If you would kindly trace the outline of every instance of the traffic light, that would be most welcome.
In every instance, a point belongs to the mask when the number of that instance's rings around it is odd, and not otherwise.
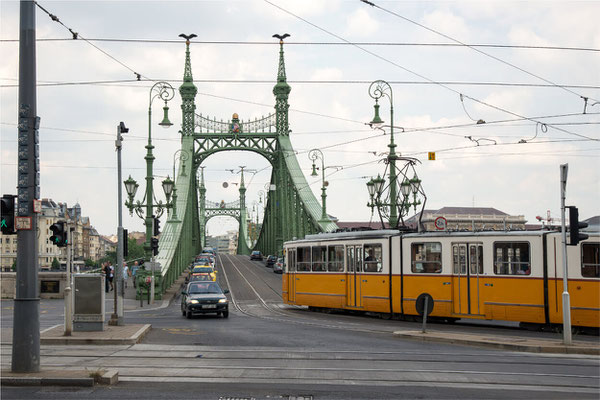
[[[15,227],[15,195],[3,195],[1,201],[1,219],[0,223],[1,229],[1,233],[9,235],[16,234]]]
[[[575,246],[581,241],[588,239],[589,235],[579,232],[580,229],[588,226],[588,224],[584,222],[579,222],[579,215],[577,207],[573,206],[567,206],[569,209],[569,219],[570,237],[570,241],[567,245]]]
[[[159,241],[158,238],[153,238],[155,237],[151,238],[151,246],[154,257],[155,256],[158,254],[158,245]]]
[[[160,222],[159,218],[153,216],[153,228],[154,226],[153,232],[153,236],[157,236],[160,235]]]
[[[123,236],[122,240],[123,244],[123,256],[128,256],[128,231],[127,229],[123,229]]]
[[[67,246],[67,233],[65,229],[65,222],[59,221],[50,226],[50,230],[54,233],[50,238],[51,242],[58,247],[63,247]]]

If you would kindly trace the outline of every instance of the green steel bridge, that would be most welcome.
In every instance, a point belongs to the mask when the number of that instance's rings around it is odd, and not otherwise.
[[[187,155],[179,159],[179,170],[175,179],[177,214],[171,213],[161,235],[156,260],[160,265],[159,293],[163,293],[177,278],[201,250],[205,243],[206,224],[210,218],[221,215],[231,216],[239,221],[238,254],[249,254],[252,249],[260,250],[265,254],[275,254],[283,249],[283,243],[294,238],[302,238],[307,234],[336,230],[337,226],[330,218],[323,219],[322,207],[309,187],[297,159],[289,137],[288,100],[291,89],[286,80],[283,43],[280,39],[279,63],[276,83],[273,89],[275,100],[275,112],[261,119],[241,121],[236,113],[226,122],[208,118],[196,113],[195,97],[198,92],[193,80],[190,56],[190,42],[186,39],[186,48],[183,84],[179,88],[182,104],[181,152]],[[222,151],[247,151],[260,154],[270,162],[272,171],[262,227],[257,240],[251,243],[248,233],[244,178],[242,173],[239,191],[239,200],[231,203],[219,203],[207,200],[203,170],[198,181],[198,170],[209,156]],[[186,168],[186,163],[191,163],[191,167]]]

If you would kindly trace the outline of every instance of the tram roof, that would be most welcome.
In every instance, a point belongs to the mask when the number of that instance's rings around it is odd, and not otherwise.
[[[347,232],[322,233],[306,235],[304,239],[293,240],[285,243],[311,242],[318,241],[349,239],[363,239],[383,237],[400,236],[409,238],[428,237],[470,237],[477,236],[481,237],[502,236],[529,236],[533,237],[548,234],[560,234],[559,230],[548,230],[526,231],[522,230],[502,231],[438,231],[416,232],[405,232],[397,230],[387,229],[385,230],[355,231]]]

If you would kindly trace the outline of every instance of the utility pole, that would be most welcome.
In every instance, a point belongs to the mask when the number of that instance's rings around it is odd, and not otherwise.
[[[40,302],[38,291],[38,221],[33,209],[33,201],[40,198],[39,181],[39,145],[38,136],[39,120],[37,116],[36,89],[36,41],[35,18],[35,2],[30,0],[21,0],[20,5],[19,70],[18,150],[18,155],[17,254],[16,292],[14,303],[13,320],[12,371],[22,373],[40,371],[40,324],[39,320]],[[26,224],[20,227],[19,220]]]
[[[566,234],[565,207],[566,189],[568,170],[568,164],[562,164],[560,167],[560,176],[561,184],[560,182],[561,194],[561,221],[563,265],[563,291],[562,295],[563,313],[563,341],[565,345],[572,345],[570,305],[570,298],[568,290],[568,262],[567,251]]]
[[[121,184],[122,180],[121,161],[122,138],[121,134],[130,131],[122,121],[117,127],[117,138],[115,143],[117,154],[117,171],[118,197],[117,208],[118,212],[117,247],[115,274],[113,279],[114,291],[114,311],[109,321],[109,325],[124,325],[123,302],[124,293],[123,272],[123,251],[124,247],[123,242],[122,209],[122,188]]]
[[[67,255],[66,278],[66,286],[64,291],[65,309],[65,313],[64,336],[71,336],[73,323],[73,304],[72,281],[72,260],[73,232],[75,228],[70,228],[68,222],[66,225],[68,234],[66,251]]]

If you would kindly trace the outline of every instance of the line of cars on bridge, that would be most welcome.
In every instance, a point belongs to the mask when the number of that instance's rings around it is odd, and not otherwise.
[[[282,274],[284,268],[285,262],[285,258],[274,255],[268,255],[265,260],[265,266],[268,267],[273,268],[273,272],[276,273]],[[263,261],[263,256],[261,252],[255,249],[250,256],[250,260],[256,260]]]
[[[228,306],[229,302],[226,296],[229,290],[223,290],[217,282],[216,259],[216,255],[213,249],[207,248],[200,254],[195,259],[191,266],[189,275],[186,279],[186,284],[185,288],[181,293],[181,310],[184,317],[191,318],[195,315],[202,314],[215,313],[227,318],[229,314]]]

